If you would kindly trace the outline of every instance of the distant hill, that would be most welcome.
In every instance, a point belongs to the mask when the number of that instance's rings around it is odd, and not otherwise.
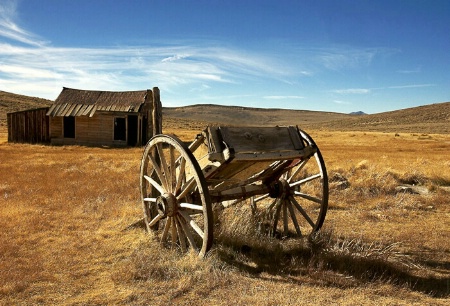
[[[404,109],[393,111],[367,115],[363,116],[352,116],[344,120],[338,120],[322,123],[318,126],[322,129],[342,130],[347,131],[353,130],[366,131],[399,132],[424,133],[437,133],[446,134],[450,133],[450,102],[445,102]]]
[[[349,113],[351,115],[367,115],[365,112],[361,111],[358,111]]]
[[[6,126],[6,114],[10,112],[22,111],[23,110],[38,108],[50,106],[53,101],[45,99],[16,94],[3,91],[0,91],[0,127]]]
[[[450,133],[450,102],[445,102],[404,109],[376,114],[362,115],[347,114],[328,112],[298,110],[254,108],[234,106],[208,105],[195,105],[183,107],[163,107],[163,125],[172,125],[177,128],[190,128],[201,129],[207,125],[229,125],[256,126],[297,125],[306,130],[319,129],[325,130],[358,131],[402,132],[415,133]],[[6,113],[49,106],[54,101],[0,91],[0,129],[6,129]]]
[[[163,116],[174,118],[206,122],[214,124],[231,125],[262,126],[287,125],[297,125],[301,126],[307,124],[314,124],[320,122],[326,122],[336,120],[344,120],[351,117],[347,114],[328,112],[300,110],[277,109],[252,108],[248,107],[230,106],[210,105],[195,105],[183,107],[163,107]]]
[[[53,102],[53,101],[46,99],[16,94],[3,91],[0,91],[0,114],[5,114],[9,112],[13,112],[18,111],[35,108],[50,106]]]
[[[185,125],[190,125],[200,121],[202,127],[207,124],[236,125],[267,125],[271,126],[278,125],[297,125],[304,129],[314,129],[350,131],[361,131],[400,132],[417,133],[450,133],[450,102],[446,102],[376,114],[357,115],[327,112],[297,110],[253,108],[230,106],[208,105],[198,105],[170,108],[163,108],[163,115],[166,120],[178,119],[172,122],[181,127]]]

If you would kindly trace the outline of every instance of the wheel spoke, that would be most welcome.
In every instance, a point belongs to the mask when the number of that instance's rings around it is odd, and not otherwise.
[[[170,191],[173,193],[175,193],[176,181],[176,177],[175,158],[175,149],[172,145],[170,148]]]
[[[311,181],[315,179],[323,177],[321,173],[318,174],[316,174],[303,179],[295,182],[291,184],[290,183],[290,187],[293,187],[304,184],[305,183]]]
[[[310,158],[308,158],[306,159],[300,163],[300,164],[291,175],[287,180],[289,182],[300,172],[307,163],[308,162]]]
[[[198,251],[198,248],[196,244],[194,239],[193,238],[192,234],[189,229],[184,222],[181,221],[183,220],[179,220],[182,227],[187,238],[189,242],[189,243],[194,250]]]
[[[291,217],[293,223],[297,233],[297,235],[301,236],[302,235],[301,232],[297,219],[295,215],[295,213],[294,209],[292,205],[294,205],[289,201],[287,201],[287,204]]]
[[[152,178],[147,175],[144,175],[144,178],[156,189],[161,193],[159,194],[164,194],[165,192],[164,188]]]
[[[150,202],[155,203],[156,202],[156,198],[144,198],[143,200],[147,202]]]
[[[204,234],[202,230],[198,225],[187,213],[183,211],[179,211],[180,215],[185,219],[186,223],[190,225],[195,231],[202,239],[204,238]]]
[[[167,182],[165,177],[157,163],[154,156],[150,152],[148,155],[149,159],[151,160],[152,166],[154,170],[159,178],[162,184],[166,189],[167,191]]]
[[[192,178],[188,183],[183,186],[184,188],[176,198],[177,198],[177,202],[178,201],[186,197],[186,196],[196,185],[196,181]]]
[[[167,220],[164,227],[163,233],[161,238],[161,242],[164,242],[167,238],[168,233],[171,226],[172,220],[172,218],[167,218]]]
[[[150,227],[154,226],[162,217],[162,216],[158,214],[158,215],[151,220],[148,225]]]
[[[282,200],[278,199],[276,201],[276,209],[274,219],[273,234],[275,234],[277,228],[278,222],[279,217],[281,209],[281,201]]]
[[[315,197],[309,195],[301,192],[295,191],[295,195],[306,199],[317,203],[320,204],[322,204],[322,199]]]
[[[165,186],[166,190],[170,191],[171,189],[170,183],[168,179],[169,177],[169,173],[168,166],[162,145],[163,144],[159,143],[155,145],[157,146],[156,147],[159,155],[159,159],[162,166],[162,170],[163,172],[161,177],[161,182],[165,183]]]
[[[277,203],[277,199],[274,199],[271,204],[267,207],[267,211],[271,211],[276,203]]]
[[[259,197],[258,197],[253,200],[255,203],[264,199],[270,196],[268,195],[270,194],[267,194],[263,195]]]
[[[183,234],[183,229],[180,223],[178,216],[175,216],[174,219],[176,226],[177,230],[178,238],[179,239],[182,252],[186,252],[187,247],[186,246],[186,240],[184,232]]]
[[[179,190],[180,190],[185,177],[185,170],[186,160],[183,158],[182,157],[179,167],[179,171],[177,180],[176,185],[174,192],[175,195],[178,194]]]
[[[174,248],[176,247],[177,234],[176,223],[176,219],[175,221],[174,217],[169,217],[172,219],[171,234],[171,238],[172,242],[171,247]]]
[[[313,228],[315,227],[315,223],[314,223],[306,212],[295,199],[294,197],[290,197],[291,203],[295,204],[294,205],[300,212],[307,221],[311,226]]]
[[[181,203],[178,205],[182,208],[195,210],[202,211],[203,209],[204,208],[200,205],[187,203]]]
[[[288,234],[288,217],[287,208],[287,204],[285,200],[283,200],[281,206],[282,204],[283,214],[283,234],[285,238]]]

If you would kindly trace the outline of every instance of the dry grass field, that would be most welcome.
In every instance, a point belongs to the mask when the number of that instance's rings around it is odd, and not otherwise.
[[[307,132],[315,139],[326,161],[330,184],[330,205],[322,232],[312,239],[305,239],[293,245],[259,233],[249,205],[244,204],[223,210],[214,229],[214,247],[203,261],[192,254],[183,255],[161,247],[155,238],[140,226],[129,226],[142,218],[139,190],[139,165],[143,148],[98,148],[75,146],[50,146],[7,143],[6,128],[1,126],[0,134],[0,305],[283,305],[306,304],[341,305],[449,305],[450,298],[450,137],[448,133],[400,132],[396,130],[378,132],[307,128]],[[185,141],[191,140],[205,127],[206,121],[164,117],[163,132],[176,134]]]

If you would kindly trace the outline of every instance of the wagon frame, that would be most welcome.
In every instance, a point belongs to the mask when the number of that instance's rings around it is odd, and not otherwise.
[[[328,207],[328,180],[324,160],[316,144],[309,135],[295,126],[257,127],[219,127],[208,127],[188,146],[175,136],[162,134],[154,136],[146,145],[141,162],[140,173],[140,191],[145,223],[148,231],[157,235],[163,245],[173,248],[178,248],[182,251],[193,250],[201,257],[205,256],[213,244],[213,232],[214,226],[213,203],[225,208],[243,201],[249,202],[253,212],[259,211],[264,217],[270,235],[284,239],[295,239],[302,238],[316,232],[322,227]]]

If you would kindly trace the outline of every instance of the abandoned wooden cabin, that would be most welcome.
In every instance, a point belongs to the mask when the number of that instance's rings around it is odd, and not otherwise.
[[[79,89],[64,88],[52,105],[45,114],[49,123],[48,138],[51,144],[60,145],[68,144],[118,146],[131,146],[144,145],[153,135],[162,133],[162,109],[159,90],[156,86],[151,90],[117,92],[107,91],[77,90]],[[19,130],[14,130],[14,124],[25,114],[8,114],[8,121],[9,137],[14,143],[15,135],[23,134],[21,126],[16,124]],[[19,142],[31,142],[22,137]],[[9,127],[11,124],[11,132]]]

